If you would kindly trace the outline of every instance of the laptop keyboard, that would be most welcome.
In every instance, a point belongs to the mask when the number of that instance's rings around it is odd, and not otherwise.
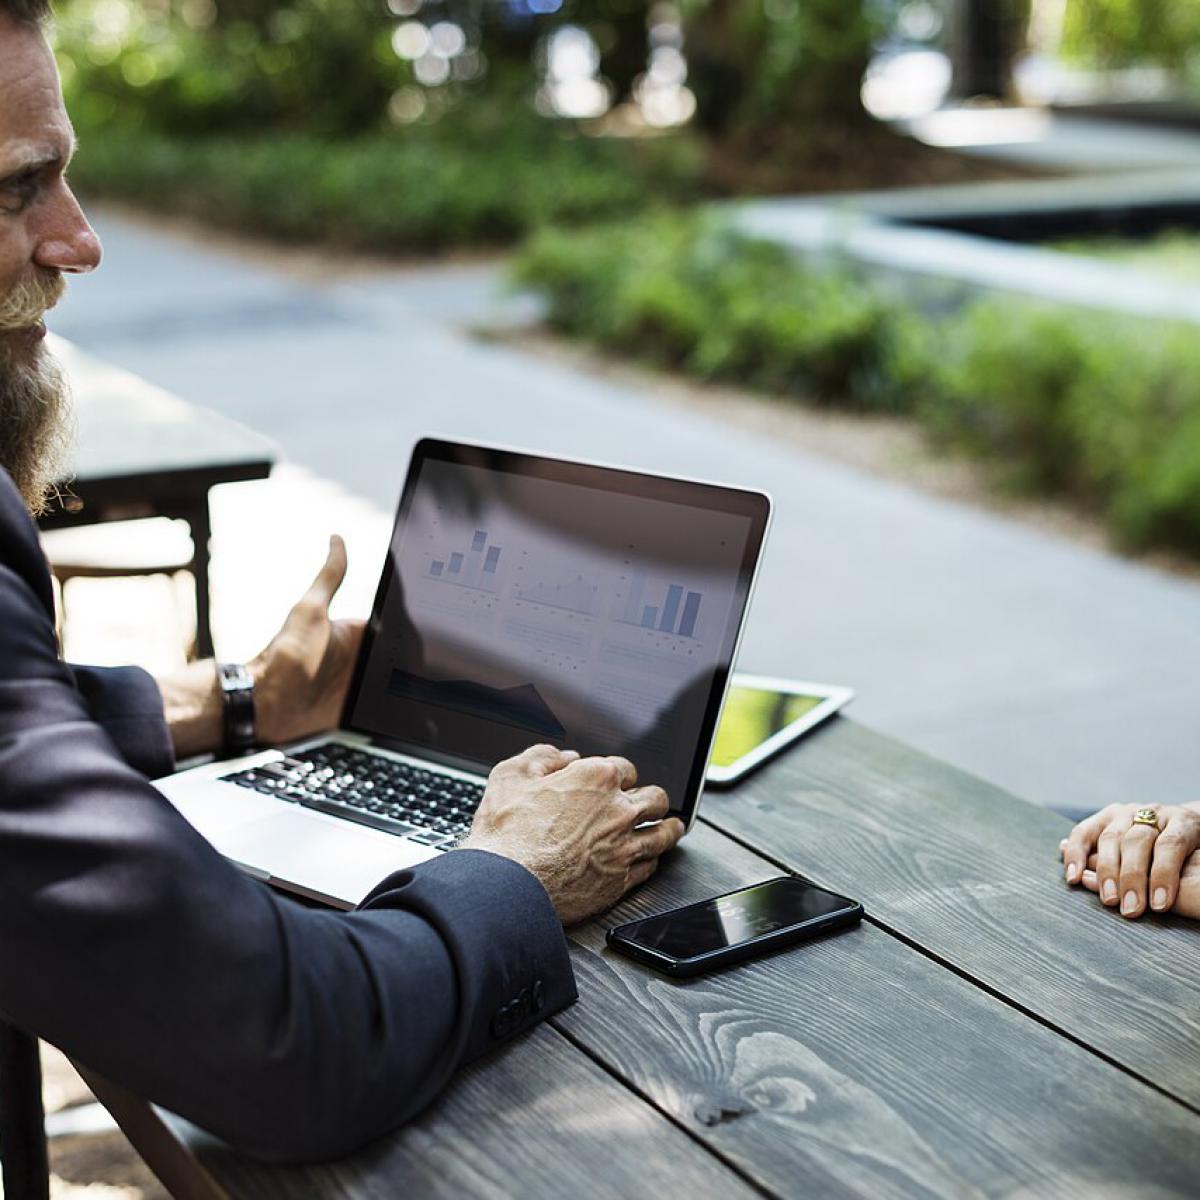
[[[416,841],[429,846],[450,845],[468,831],[485,786],[439,773],[410,764],[361,751],[332,741],[223,778],[229,782]]]

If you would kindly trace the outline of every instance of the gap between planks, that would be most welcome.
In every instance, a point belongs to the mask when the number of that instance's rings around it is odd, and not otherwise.
[[[1200,1116],[1200,1107],[1175,1093],[1013,998],[868,912],[864,912],[864,920],[894,939],[1010,1008],[1075,1045],[1194,1115]],[[821,885],[796,871],[790,865],[741,836],[731,832],[709,819],[700,816],[699,821],[726,838],[786,873],[817,885]]]

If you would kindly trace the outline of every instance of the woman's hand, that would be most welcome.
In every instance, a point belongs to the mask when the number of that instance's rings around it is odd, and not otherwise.
[[[1078,824],[1060,845],[1067,883],[1080,884],[1098,893],[1105,906],[1119,906],[1123,917],[1138,918],[1149,908],[1158,912],[1181,911],[1177,899],[1200,915],[1200,897],[1193,894],[1200,885],[1200,876],[1188,873],[1186,895],[1181,894],[1186,865],[1200,847],[1200,813],[1195,806],[1139,805],[1111,805]],[[1157,826],[1135,822],[1134,815],[1145,806],[1157,816]]]
[[[1190,856],[1182,869],[1177,897],[1175,903],[1170,911],[1176,915],[1200,920],[1200,850]],[[1098,892],[1099,886],[1096,871],[1096,856],[1092,854],[1083,873],[1081,881],[1083,887],[1093,892]]]

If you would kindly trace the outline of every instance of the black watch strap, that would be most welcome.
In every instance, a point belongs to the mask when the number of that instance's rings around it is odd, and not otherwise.
[[[224,750],[231,754],[241,754],[253,749],[256,744],[256,729],[253,679],[248,669],[242,664],[219,664],[217,669],[223,700]]]

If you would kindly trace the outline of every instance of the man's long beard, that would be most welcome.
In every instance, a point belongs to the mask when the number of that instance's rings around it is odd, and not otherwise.
[[[73,427],[69,389],[61,368],[40,341],[30,344],[19,331],[33,328],[66,290],[60,274],[43,274],[20,284],[0,300],[0,466],[8,471],[33,515],[43,513],[48,498],[66,469],[73,444]]]

